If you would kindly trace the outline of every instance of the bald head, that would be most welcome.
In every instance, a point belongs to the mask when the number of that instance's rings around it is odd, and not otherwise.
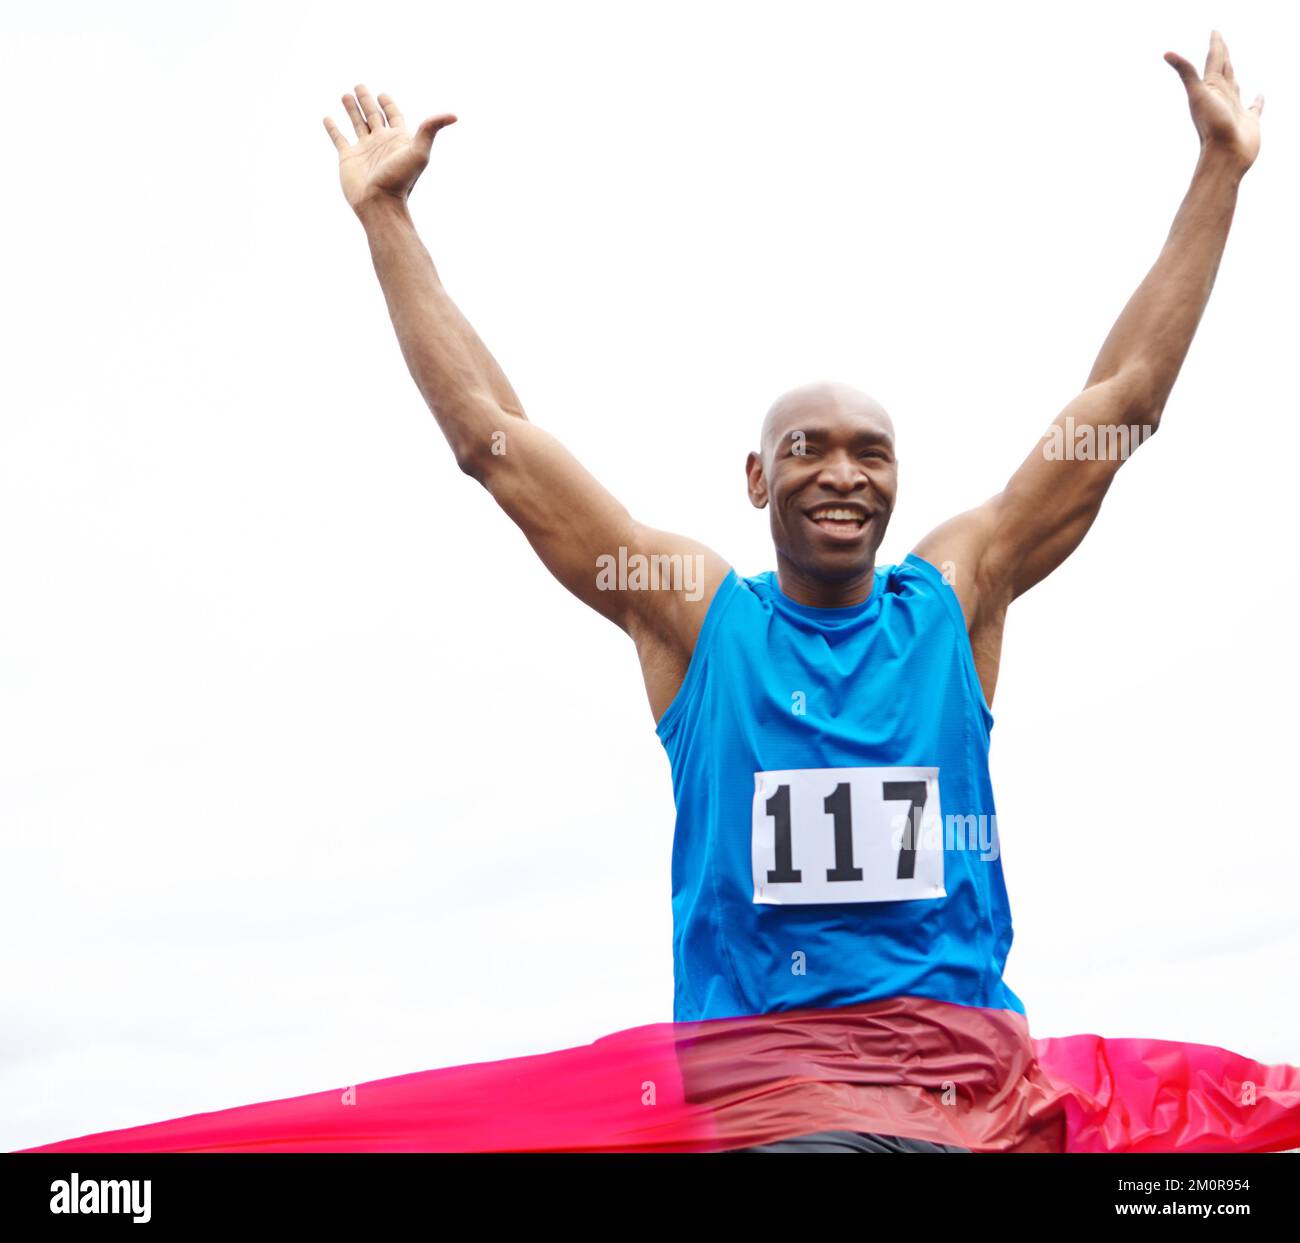
[[[763,419],[760,448],[746,456],[746,480],[751,505],[768,509],[771,532],[782,574],[801,585],[807,603],[829,608],[820,599],[843,599],[847,583],[851,597],[870,585],[874,559],[894,508],[899,478],[892,419],[878,401],[860,390],[834,381],[820,381],[793,388],[776,399]]]
[[[875,399],[854,387],[834,381],[817,381],[791,389],[779,396],[766,413],[761,430],[760,451],[764,464],[770,464],[774,450],[782,439],[796,432],[813,427],[826,420],[838,421],[846,417],[871,423],[893,441],[894,429],[889,415]]]

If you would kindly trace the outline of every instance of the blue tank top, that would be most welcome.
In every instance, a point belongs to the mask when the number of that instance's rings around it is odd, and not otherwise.
[[[731,569],[711,602],[682,686],[656,727],[669,758],[677,812],[672,861],[676,1022],[818,1007],[831,1008],[910,994],[964,1005],[1025,1011],[1002,977],[1013,934],[997,839],[987,755],[993,719],[982,694],[959,601],[938,570],[914,554],[898,566],[876,566],[871,596],[858,606],[827,609],[801,605],[782,594],[774,571],[743,579]],[[922,897],[836,901],[845,889],[826,882],[863,874],[861,828],[848,829],[850,783],[859,823],[868,797],[903,799],[888,806],[921,825],[922,813],[908,805],[909,793],[926,788],[914,780],[885,786],[893,768],[905,779],[931,771],[931,789],[938,788],[943,883]],[[790,804],[780,802],[782,783],[804,781],[799,823],[790,831]],[[891,885],[905,873],[903,859],[876,864],[876,884]],[[833,837],[836,866],[823,867]]]

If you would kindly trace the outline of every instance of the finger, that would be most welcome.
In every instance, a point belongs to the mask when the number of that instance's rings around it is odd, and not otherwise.
[[[422,157],[427,159],[431,151],[434,138],[441,129],[455,122],[458,118],[453,114],[443,114],[432,118],[427,119],[421,123],[412,141],[412,145]]]
[[[1262,114],[1264,103],[1264,98],[1263,94],[1257,94],[1256,98],[1250,106],[1250,111],[1254,111],[1257,117]]]
[[[342,101],[358,138],[364,138],[369,134],[370,130],[356,102],[351,95],[343,95]]]
[[[323,120],[326,131],[336,147],[339,151],[344,151],[348,149],[350,145],[342,133],[335,124],[331,118],[327,117]]]
[[[404,119],[395,102],[391,96],[382,93],[377,97],[390,127],[399,128],[404,127]]]
[[[1165,61],[1176,69],[1186,88],[1190,90],[1199,80],[1196,70],[1188,61],[1176,53],[1167,51],[1164,56]]]
[[[367,122],[372,130],[383,128],[385,124],[384,115],[368,88],[359,83],[356,88],[356,94]]]
[[[1212,73],[1221,73],[1223,64],[1226,57],[1226,48],[1219,32],[1215,29],[1212,33],[1203,76],[1208,76]]]

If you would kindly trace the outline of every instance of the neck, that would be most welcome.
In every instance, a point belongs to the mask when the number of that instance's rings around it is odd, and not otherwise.
[[[874,566],[869,566],[844,578],[829,579],[812,576],[778,553],[777,558],[777,579],[782,593],[795,602],[809,607],[822,608],[844,608],[863,603],[871,596],[874,579]]]

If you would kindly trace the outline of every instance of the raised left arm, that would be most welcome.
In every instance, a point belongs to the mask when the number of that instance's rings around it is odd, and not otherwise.
[[[1134,447],[1155,431],[1212,289],[1233,216],[1239,182],[1258,154],[1261,98],[1243,108],[1227,49],[1218,31],[1213,33],[1204,79],[1179,55],[1167,52],[1165,58],[1181,76],[1202,144],[1192,181],[1158,259],[1127,304],[1101,348],[1084,388],[1064,409],[998,495],[932,531],[913,551],[947,572],[962,604],[987,698],[991,699],[1002,625],[1008,604],[1058,567],[1079,544],[1096,517],[1113,477]]]

